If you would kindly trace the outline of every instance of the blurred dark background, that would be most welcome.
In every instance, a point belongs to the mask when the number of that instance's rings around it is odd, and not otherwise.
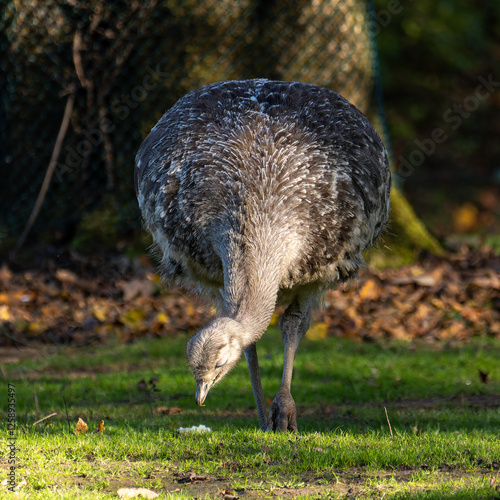
[[[392,20],[379,30],[378,37],[387,119],[394,148],[396,171],[406,173],[408,161],[414,170],[403,182],[404,190],[419,214],[436,235],[444,239],[454,233],[460,233],[486,237],[492,245],[499,246],[500,158],[500,24],[500,6],[499,2],[456,0],[401,2],[400,12],[392,16]],[[388,12],[391,2],[376,0],[376,10]],[[444,133],[435,135],[441,142],[433,141],[433,133],[440,128]],[[424,151],[423,155],[414,151]]]
[[[446,246],[456,240],[475,245],[488,244],[500,253],[500,66],[500,3],[468,0],[375,0],[303,1],[279,2],[207,0],[125,2],[33,0],[5,2],[0,13],[0,94],[0,249],[4,255],[17,243],[31,214],[45,177],[47,193],[22,248],[26,252],[43,245],[70,245],[78,250],[89,251],[131,248],[130,242],[141,241],[140,221],[133,186],[133,160],[138,147],[156,121],[182,95],[208,82],[259,77],[316,83],[339,91],[370,117],[388,143],[392,144],[394,179],[426,225]],[[59,133],[60,152],[53,154]],[[61,126],[64,116],[69,119],[67,129]]]

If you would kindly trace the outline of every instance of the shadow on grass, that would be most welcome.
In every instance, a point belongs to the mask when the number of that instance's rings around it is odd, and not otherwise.
[[[269,434],[258,431],[252,391],[244,361],[211,392],[204,408],[194,405],[194,382],[185,364],[186,334],[173,338],[81,348],[43,347],[25,350],[0,350],[4,383],[13,385],[22,476],[28,479],[28,499],[39,490],[46,491],[69,478],[67,493],[92,490],[92,498],[106,498],[118,484],[137,484],[164,492],[164,498],[218,496],[224,487],[246,498],[286,497],[301,498],[360,498],[384,495],[388,498],[495,498],[494,478],[498,475],[500,450],[499,342],[480,340],[465,345],[365,344],[330,338],[319,341],[304,340],[296,359],[292,391],[298,406],[300,434]],[[279,331],[270,330],[259,345],[264,393],[272,399],[280,384],[283,354]],[[177,429],[202,424],[212,428],[208,434],[180,434]],[[74,435],[77,418],[85,420],[91,432],[85,435]],[[91,433],[103,419],[105,433]],[[207,479],[178,482],[194,474]],[[0,398],[2,410],[7,411],[7,398]],[[58,414],[35,424],[41,418],[53,412]]]
[[[446,345],[406,344],[366,344],[331,338],[318,341],[304,340],[296,357],[292,393],[298,407],[300,428],[304,431],[330,431],[340,428],[350,432],[362,432],[367,429],[388,430],[385,407],[394,430],[421,432],[429,428],[451,431],[498,430],[500,399],[500,342],[481,339],[467,344]],[[56,411],[60,414],[80,412],[104,414],[108,418],[130,418],[135,411],[139,419],[146,417],[164,417],[168,410],[156,411],[163,406],[180,408],[180,413],[172,417],[175,422],[207,422],[224,426],[228,418],[247,428],[257,425],[253,397],[244,360],[218,385],[211,390],[205,407],[199,409],[194,403],[194,381],[185,363],[186,334],[173,338],[143,340],[131,345],[112,345],[81,348],[60,348],[43,346],[36,350],[0,351],[4,379],[16,386],[16,407],[18,415],[28,412],[31,422],[43,412]],[[263,385],[269,403],[279,387],[283,360],[281,339],[278,329],[270,329],[258,345]]]

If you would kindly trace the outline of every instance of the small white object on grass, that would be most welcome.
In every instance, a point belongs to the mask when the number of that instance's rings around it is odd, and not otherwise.
[[[200,433],[211,432],[211,428],[204,426],[206,425],[199,425],[197,426],[188,427],[186,428],[182,427],[178,429],[178,432],[181,433],[187,432]]]
[[[138,498],[153,499],[159,496],[156,492],[149,490],[145,488],[122,488],[117,491],[118,497],[122,499],[140,497]]]

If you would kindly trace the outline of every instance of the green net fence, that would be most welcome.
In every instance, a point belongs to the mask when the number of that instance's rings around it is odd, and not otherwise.
[[[252,0],[155,0],[137,1],[69,0],[14,0],[6,3],[0,15],[0,71],[1,99],[0,120],[2,176],[0,183],[0,231],[13,239],[20,235],[31,213],[46,174],[70,99],[74,100],[67,129],[63,135],[46,196],[31,233],[36,236],[42,233],[71,235],[82,216],[106,206],[112,212],[117,231],[125,232],[140,226],[133,187],[133,163],[136,151],[152,126],[179,97],[203,84],[223,80],[262,77],[313,83],[337,90],[368,115],[373,101],[374,77],[373,39],[367,0],[294,0],[287,2]]]

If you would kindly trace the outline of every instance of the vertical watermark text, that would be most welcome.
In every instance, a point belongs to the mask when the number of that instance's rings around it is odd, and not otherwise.
[[[8,487],[9,491],[15,491],[16,483],[17,452],[16,416],[16,393],[14,384],[8,383],[8,401],[7,424],[8,435],[7,446],[9,450],[8,455]]]

